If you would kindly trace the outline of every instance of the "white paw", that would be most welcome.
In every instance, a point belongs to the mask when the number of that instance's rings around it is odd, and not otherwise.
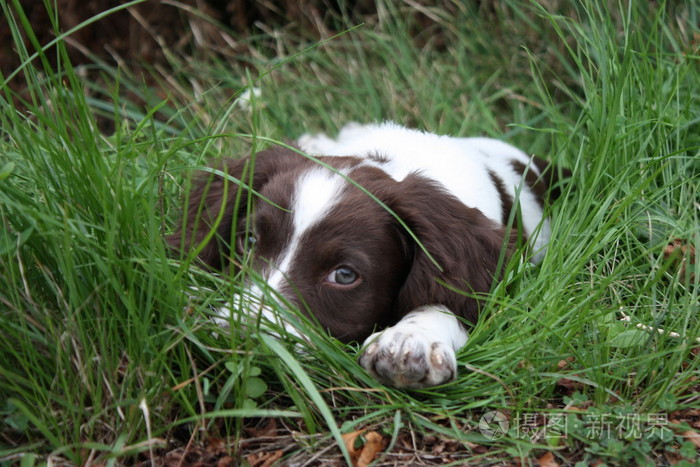
[[[365,348],[358,361],[362,367],[382,383],[399,388],[424,388],[438,385],[449,382],[456,377],[457,369],[455,352],[449,343],[430,333],[426,333],[423,329],[400,323],[383,331],[372,335],[365,341]]]

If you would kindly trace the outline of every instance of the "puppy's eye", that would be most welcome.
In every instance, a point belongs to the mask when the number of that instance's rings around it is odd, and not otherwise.
[[[359,275],[354,271],[348,267],[342,266],[333,271],[326,277],[326,281],[332,283],[340,285],[350,285],[354,283],[359,279]]]
[[[258,242],[258,240],[256,236],[250,233],[245,234],[238,235],[237,242],[237,248],[240,253],[245,253],[251,251],[255,247]]]

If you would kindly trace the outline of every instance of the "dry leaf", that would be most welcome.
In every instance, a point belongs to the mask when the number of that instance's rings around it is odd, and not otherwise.
[[[700,434],[696,432],[691,430],[687,430],[681,434],[686,440],[691,442],[697,447],[695,448],[700,448]]]
[[[274,436],[277,432],[277,424],[275,418],[269,418],[263,427],[259,425],[255,427],[245,427],[244,429],[247,435],[252,438],[265,437],[270,436]]]
[[[253,467],[269,467],[275,462],[281,458],[283,454],[283,450],[279,450],[271,452],[262,452],[248,455],[245,460]]]
[[[235,461],[232,457],[228,456],[224,456],[217,461],[216,467],[231,467],[235,465]]]
[[[687,264],[694,265],[696,260],[696,251],[693,245],[689,241],[676,238],[663,249],[663,254],[665,259],[674,258],[674,267],[680,266],[680,270],[679,273],[681,277],[685,277],[686,269]],[[695,275],[691,273],[690,279],[693,283],[695,280]]]
[[[583,384],[580,382],[576,381],[566,378],[561,378],[555,383],[555,387],[564,395],[572,395],[576,391],[582,388]]]
[[[557,365],[558,369],[562,370],[568,367],[570,363],[571,363],[576,359],[572,356],[570,356],[565,359],[560,360]]]
[[[562,393],[566,395],[570,395],[583,387],[583,384],[581,383],[565,377],[564,377],[555,382],[555,387]],[[568,368],[575,360],[574,356],[570,356],[565,359],[560,360],[557,364],[558,371],[562,371]]]
[[[552,452],[547,452],[541,456],[537,461],[537,462],[540,467],[559,467],[560,464],[556,462],[556,461]]]
[[[386,446],[386,441],[380,434],[375,431],[366,432],[362,430],[359,430],[354,432],[342,435],[344,442],[352,461],[354,467],[367,467]]]
[[[207,441],[207,451],[216,454],[225,454],[227,451],[227,445],[226,441],[220,438],[214,437],[210,437]]]
[[[675,465],[682,461],[684,459],[683,458],[679,453],[670,451],[664,451],[664,456],[669,465]]]

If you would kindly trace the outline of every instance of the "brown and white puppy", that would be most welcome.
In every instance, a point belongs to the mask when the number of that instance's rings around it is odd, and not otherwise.
[[[359,363],[378,380],[397,387],[421,388],[442,384],[457,376],[455,352],[467,342],[465,323],[475,323],[483,298],[499,275],[498,261],[518,241],[517,232],[524,233],[535,261],[540,259],[550,235],[550,223],[543,215],[543,197],[552,178],[544,175],[545,165],[506,143],[486,138],[453,138],[407,129],[391,123],[375,125],[348,124],[334,141],[324,135],[302,135],[297,145],[308,154],[318,156],[316,162],[290,149],[276,147],[242,159],[226,160],[218,168],[241,184],[216,175],[201,179],[193,188],[183,229],[169,239],[173,246],[191,249],[211,237],[198,256],[211,269],[225,269],[252,255],[254,267],[271,289],[316,318],[332,335],[345,342],[365,340]],[[517,202],[520,226],[506,232],[505,226]],[[254,286],[253,295],[265,295]]]

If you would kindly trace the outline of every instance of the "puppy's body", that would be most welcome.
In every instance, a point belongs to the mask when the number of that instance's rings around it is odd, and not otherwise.
[[[368,163],[376,165],[397,181],[401,182],[411,174],[418,174],[441,185],[445,191],[455,197],[466,206],[477,209],[485,216],[498,224],[506,225],[517,192],[524,230],[539,260],[550,235],[549,220],[543,217],[543,195],[547,188],[543,180],[536,182],[544,166],[532,165],[533,159],[520,150],[499,140],[478,137],[458,138],[433,134],[407,129],[391,123],[380,125],[346,125],[335,141],[323,135],[303,135],[298,142],[304,151],[312,155],[339,156],[354,155],[368,159]],[[539,229],[538,234],[534,239],[531,235]]]
[[[223,170],[248,187],[216,177],[201,181],[193,190],[184,230],[172,236],[171,243],[190,249],[203,241],[214,227],[217,235],[200,251],[200,258],[211,268],[224,268],[246,255],[254,256],[254,266],[272,288],[315,317],[331,334],[344,341],[367,340],[359,363],[379,380],[400,387],[427,387],[448,381],[456,375],[455,351],[467,341],[461,321],[475,322],[481,305],[479,296],[487,293],[498,274],[499,258],[517,241],[515,228],[506,236],[505,228],[517,195],[522,231],[529,240],[535,260],[540,257],[549,238],[549,222],[543,218],[543,195],[548,187],[539,168],[523,152],[505,143],[485,138],[453,138],[409,130],[393,124],[359,126],[354,124],[346,126],[335,141],[323,135],[305,135],[298,141],[301,148],[319,159],[323,166],[291,150],[276,148],[256,154],[254,161],[247,158],[224,163]]]

